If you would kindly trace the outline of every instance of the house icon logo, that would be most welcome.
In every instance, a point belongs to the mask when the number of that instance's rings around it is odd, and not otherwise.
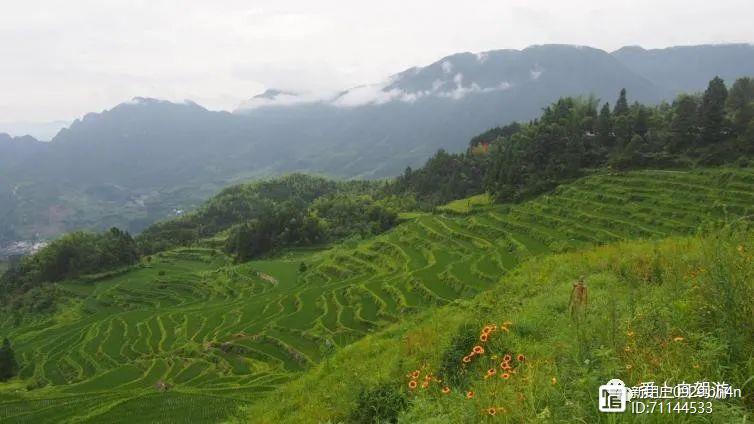
[[[605,384],[599,387],[599,411],[611,413],[618,412],[625,412],[629,396],[628,394],[629,390],[621,379],[612,379]]]

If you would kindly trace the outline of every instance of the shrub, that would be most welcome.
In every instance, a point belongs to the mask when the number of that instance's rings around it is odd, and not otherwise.
[[[369,390],[362,390],[358,397],[356,407],[351,413],[347,422],[358,423],[396,423],[399,414],[407,408],[408,404],[405,395],[394,387],[386,384],[384,384]]]

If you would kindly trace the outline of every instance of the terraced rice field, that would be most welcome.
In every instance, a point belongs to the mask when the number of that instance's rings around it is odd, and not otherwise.
[[[490,206],[466,215],[422,214],[373,239],[340,245],[327,250],[291,252],[278,258],[232,266],[222,254],[210,248],[180,249],[159,254],[137,269],[93,283],[67,282],[60,286],[70,294],[72,304],[54,320],[15,326],[7,316],[0,329],[14,341],[24,381],[32,390],[17,394],[10,390],[0,391],[0,421],[37,423],[69,421],[116,422],[120,420],[155,422],[212,422],[233,415],[239,406],[259,399],[335,349],[407,316],[413,311],[476,295],[498,281],[500,277],[533,255],[632,238],[658,238],[697,231],[702,225],[721,223],[754,213],[754,170],[707,170],[696,173],[655,171],[589,177],[560,188],[553,193],[519,205]]]

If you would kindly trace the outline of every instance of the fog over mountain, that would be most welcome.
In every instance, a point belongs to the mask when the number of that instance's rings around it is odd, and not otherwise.
[[[588,47],[564,45],[541,45],[523,49],[454,54],[425,66],[411,68],[378,82],[325,96],[296,92],[280,86],[245,100],[234,112],[211,111],[193,102],[176,103],[140,97],[99,113],[90,113],[59,132],[49,143],[0,135],[0,199],[0,241],[49,236],[74,228],[116,225],[135,231],[180,209],[191,208],[222,186],[245,179],[302,170],[346,178],[378,178],[396,175],[407,166],[417,166],[439,148],[460,152],[472,136],[493,126],[536,117],[544,106],[562,96],[591,95],[613,104],[619,90],[626,87],[630,100],[654,103],[672,99],[677,93],[703,90],[708,80],[718,74],[730,83],[736,77],[754,74],[754,47],[748,44],[695,46],[650,50],[628,46],[611,53]]]

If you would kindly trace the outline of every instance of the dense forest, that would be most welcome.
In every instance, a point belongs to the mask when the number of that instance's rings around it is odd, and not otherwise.
[[[452,155],[440,149],[420,170],[407,169],[387,190],[393,194],[408,193],[415,194],[421,204],[431,206],[485,191],[494,195],[498,201],[516,201],[551,189],[561,183],[583,175],[594,169],[607,168],[616,171],[649,167],[682,168],[728,164],[746,165],[754,151],[754,80],[748,77],[736,80],[729,89],[721,78],[711,80],[705,92],[698,95],[682,94],[671,104],[665,103],[652,107],[637,103],[629,104],[626,90],[622,90],[613,107],[608,103],[601,104],[594,98],[563,98],[544,109],[541,117],[526,124],[515,123],[492,129],[472,139],[466,152]]]
[[[41,287],[46,283],[52,283],[87,274],[91,274],[115,269],[136,263],[140,256],[138,246],[129,233],[113,227],[109,231],[99,234],[80,231],[68,234],[52,242],[37,253],[23,258],[7,270],[0,278],[1,295],[0,299],[13,301],[15,309],[26,307],[35,310],[44,310],[51,306],[53,296]]]
[[[379,233],[395,225],[398,211],[407,203],[393,196],[384,196],[381,182],[358,181],[338,182],[324,178],[299,174],[293,174],[284,177],[229,187],[211,199],[199,210],[184,217],[155,224],[138,236],[137,241],[142,253],[149,254],[180,245],[186,246],[224,232],[228,234],[224,249],[241,261],[250,259],[282,247],[302,246],[330,242],[356,235],[363,237]]]

